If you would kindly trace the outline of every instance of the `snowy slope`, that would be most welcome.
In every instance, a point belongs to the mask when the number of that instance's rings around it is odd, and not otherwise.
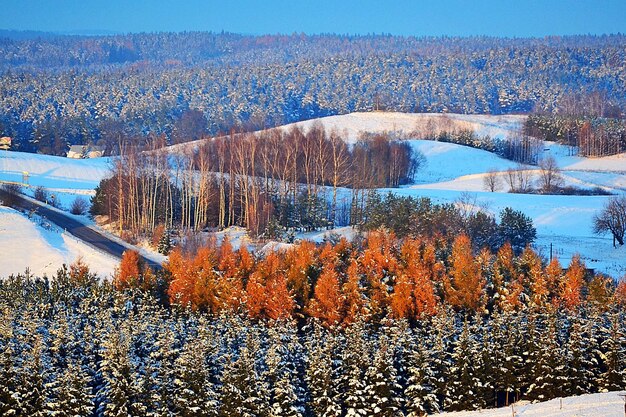
[[[559,399],[555,399],[545,402],[532,404],[520,402],[509,407],[468,412],[451,412],[436,414],[441,417],[557,417],[622,417],[626,415],[623,396],[626,392],[607,392],[609,393],[589,394]]]
[[[521,115],[504,115],[500,116],[486,115],[465,115],[450,113],[446,114],[430,113],[365,112],[357,112],[344,115],[332,116],[284,125],[285,130],[295,126],[301,127],[306,131],[316,124],[321,124],[326,130],[344,133],[350,142],[355,141],[362,132],[372,133],[383,132],[400,132],[405,135],[420,138],[426,125],[430,122],[430,126],[436,131],[457,129],[455,130],[467,129],[475,131],[477,135],[503,138],[519,129],[526,117]]]
[[[0,181],[22,182],[22,175],[24,171],[29,172],[29,184],[33,186],[41,186],[51,189],[93,190],[110,169],[110,158],[74,159],[62,157],[10,151],[0,151]]]
[[[111,276],[118,264],[118,260],[92,248],[86,245],[72,236],[54,227],[46,228],[39,226],[17,211],[0,205],[0,251],[3,255],[0,264],[0,278],[12,274],[23,273],[28,267],[32,274],[38,276],[54,274],[64,263],[68,265],[80,257],[89,265],[91,271],[97,273],[102,277]]]
[[[610,237],[595,237],[591,229],[593,215],[602,209],[609,197],[554,196],[510,194],[504,180],[506,170],[518,165],[485,151],[449,143],[419,140],[410,140],[411,145],[426,156],[426,165],[416,174],[415,183],[400,189],[386,190],[405,195],[427,196],[438,202],[453,202],[469,191],[478,204],[495,213],[508,206],[524,212],[533,219],[538,231],[537,246],[547,257],[551,243],[555,253],[566,263],[575,252],[581,253],[588,266],[616,277],[626,274],[626,248],[613,249]],[[514,116],[415,114],[377,112],[373,113],[356,113],[301,122],[294,124],[307,129],[317,123],[346,134],[351,141],[357,139],[360,133],[389,131],[400,132],[404,138],[418,137],[423,126],[428,123],[435,126],[452,125],[456,128],[472,128],[479,134],[503,137],[518,129],[525,116]],[[22,171],[29,171],[31,184],[44,186],[56,191],[66,208],[76,195],[89,195],[109,168],[110,160],[106,158],[79,160],[15,152],[0,152],[0,180],[21,181]],[[552,155],[563,170],[564,184],[587,188],[601,186],[615,193],[626,193],[626,154],[600,158],[584,158],[570,155],[568,147],[545,142],[543,156]],[[495,193],[486,192],[483,183],[486,172],[491,169],[501,170],[502,189]],[[526,166],[532,176],[537,177],[537,167]],[[321,235],[298,236],[321,241]],[[233,236],[234,245],[240,244],[238,236]],[[176,146],[188,146],[195,146],[191,143]]]
[[[509,168],[517,168],[517,163],[501,158],[494,154],[486,151],[450,143],[424,140],[409,140],[414,149],[422,153],[426,158],[426,163],[418,172],[414,181],[419,184],[428,184],[453,180],[463,176],[475,174],[482,174],[491,169],[496,169],[503,171]],[[480,183],[482,190],[482,176]]]

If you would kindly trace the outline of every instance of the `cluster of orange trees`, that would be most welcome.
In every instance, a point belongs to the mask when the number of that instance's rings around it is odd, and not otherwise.
[[[612,278],[601,275],[590,276],[577,255],[565,269],[556,258],[547,263],[529,246],[517,257],[507,242],[495,254],[486,249],[473,254],[471,240],[465,235],[460,235],[448,244],[442,239],[396,238],[392,232],[374,231],[361,241],[351,242],[345,240],[319,245],[305,241],[281,251],[271,251],[264,256],[254,256],[244,247],[235,251],[227,239],[219,245],[213,241],[191,255],[175,249],[163,267],[164,294],[169,302],[214,314],[228,313],[245,315],[251,318],[276,320],[315,317],[330,325],[346,325],[360,319],[379,320],[385,318],[407,319],[413,321],[434,315],[444,306],[467,312],[517,311],[528,308],[543,309],[558,308],[573,310],[584,305],[600,309],[608,309],[616,305],[626,306],[626,280],[616,284]],[[136,252],[127,252],[124,256],[114,282],[117,289],[141,286],[148,288],[154,287],[159,275],[142,269]]]

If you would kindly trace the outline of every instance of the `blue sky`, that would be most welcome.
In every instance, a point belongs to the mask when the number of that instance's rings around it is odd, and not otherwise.
[[[308,34],[319,33],[363,34],[372,33],[389,33],[399,35],[447,35],[454,36],[483,35],[516,37],[579,34],[626,33],[626,0],[433,0],[363,0],[359,1],[301,0],[203,0],[0,0],[1,29],[54,31],[59,32],[90,31],[135,32],[211,30],[252,34],[304,32]]]

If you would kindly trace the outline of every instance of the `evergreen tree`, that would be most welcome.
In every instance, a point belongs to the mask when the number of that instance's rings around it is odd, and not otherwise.
[[[587,320],[577,315],[569,319],[570,324],[568,338],[565,350],[566,369],[564,373],[566,377],[566,395],[580,395],[584,393],[594,392],[594,380],[593,370],[597,368],[598,364],[592,353],[597,345],[597,340]]]
[[[250,417],[262,415],[266,412],[264,405],[264,399],[260,397],[263,393],[258,391],[262,384],[256,370],[254,362],[253,354],[245,345],[241,349],[237,358],[233,360],[232,357],[226,364],[222,377],[222,387],[220,399],[221,407],[218,415],[225,417],[235,415],[245,417]]]
[[[337,382],[339,389],[339,394],[343,399],[342,408],[346,417],[354,417],[371,415],[372,411],[365,397],[365,379],[366,359],[370,357],[370,353],[364,338],[364,329],[362,323],[358,322],[346,329],[346,338],[341,355],[341,365],[340,378]]]
[[[305,380],[307,384],[309,393],[308,406],[316,416],[333,417],[339,417],[341,414],[341,409],[335,401],[336,392],[333,379],[333,355],[335,347],[335,341],[331,334],[324,332],[318,322],[313,322],[314,330],[312,334],[306,342],[307,352],[306,360],[307,366]]]
[[[603,371],[599,378],[599,386],[602,391],[616,391],[626,389],[626,335],[624,331],[624,320],[618,313],[614,313],[605,319],[601,328],[603,341],[601,342],[602,360],[601,364]]]
[[[401,410],[400,397],[401,387],[398,382],[398,378],[397,371],[394,365],[392,352],[393,346],[391,346],[387,337],[383,335],[378,342],[373,359],[365,374],[365,380],[364,395],[367,404],[371,411],[371,416],[380,417],[388,417],[401,415]]]
[[[266,357],[267,373],[267,380],[269,384],[270,400],[270,416],[300,417],[302,414],[298,406],[298,400],[292,380],[293,370],[289,368],[287,357],[286,346],[279,341],[274,336],[270,341],[271,345],[268,350]]]
[[[562,355],[558,339],[558,333],[557,320],[555,314],[550,314],[544,323],[538,321],[536,331],[529,335],[529,339],[533,339],[537,340],[537,345],[529,359],[531,364],[531,383],[527,392],[527,397],[532,400],[539,401],[544,401],[561,395],[566,382],[564,373],[565,365],[565,359]]]
[[[480,347],[476,341],[474,329],[470,328],[470,324],[465,319],[461,334],[453,344],[453,351],[451,357],[452,361],[452,365],[450,369],[450,404],[448,410],[455,411],[483,408],[484,401],[480,395],[481,382],[480,377],[481,358],[480,353]]]
[[[133,365],[130,358],[130,342],[128,334],[125,330],[111,332],[104,345],[103,360],[101,363],[101,370],[105,384],[101,393],[102,401],[99,411],[106,417],[119,417],[129,415],[145,415],[145,411],[143,405],[137,402],[138,393],[134,372]]]
[[[440,409],[437,397],[434,392],[436,384],[435,377],[432,367],[432,359],[429,351],[423,342],[423,338],[417,338],[412,341],[412,349],[408,352],[406,368],[407,374],[407,383],[404,392],[404,396],[406,403],[405,408],[407,413],[407,417],[420,417],[430,414],[438,413]]]
[[[67,365],[66,369],[58,376],[58,380],[53,383],[53,390],[54,402],[48,404],[48,410],[52,416],[65,417],[85,416],[92,415],[94,411],[94,405],[93,396],[90,384],[91,380],[89,376],[81,366],[72,359]]]
[[[198,338],[187,341],[181,354],[175,362],[175,373],[173,397],[177,415],[188,417],[196,416],[203,417],[217,416],[217,404],[216,393],[211,382],[206,361],[207,349],[206,343],[209,341],[204,338]]]
[[[167,229],[164,229],[162,234],[158,242],[157,250],[160,254],[167,255],[168,255],[172,248],[171,235],[170,230],[166,228]]]
[[[16,369],[15,362],[17,357],[16,353],[8,340],[3,340],[2,350],[0,358],[0,415],[7,416],[14,416],[19,415],[21,407],[21,400],[18,393],[19,385],[20,387],[19,375]]]

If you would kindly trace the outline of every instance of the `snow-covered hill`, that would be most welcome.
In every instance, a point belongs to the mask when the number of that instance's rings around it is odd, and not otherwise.
[[[419,140],[411,140],[411,145],[425,155],[426,163],[416,175],[415,183],[399,189],[385,190],[405,195],[426,196],[438,202],[455,202],[461,197],[474,199],[475,203],[495,213],[508,206],[524,212],[533,219],[538,231],[537,247],[548,257],[550,244],[554,253],[565,263],[575,253],[580,253],[589,267],[616,277],[626,274],[626,248],[613,249],[610,236],[598,237],[592,233],[592,217],[601,210],[609,197],[558,196],[510,194],[504,178],[506,170],[518,165],[485,151],[449,143]],[[376,112],[334,116],[302,122],[295,124],[307,129],[318,123],[329,129],[345,133],[350,141],[356,140],[361,132],[395,131],[406,138],[418,136],[427,123],[432,128],[452,125],[456,128],[470,128],[476,130],[478,134],[503,137],[517,130],[526,116],[506,116],[439,114],[412,114]],[[0,152],[0,181],[21,181],[22,171],[29,171],[31,184],[54,189],[66,206],[76,194],[90,194],[100,180],[106,175],[110,165],[110,159],[71,160],[66,158],[15,152]],[[626,193],[626,154],[602,158],[585,158],[569,155],[569,148],[546,141],[543,156],[552,155],[563,170],[565,184],[585,188],[602,187],[615,193]],[[502,188],[494,193],[485,191],[484,182],[485,173],[493,168],[501,171]],[[171,147],[172,150],[190,149],[198,144],[190,143]],[[527,166],[530,175],[537,177],[537,167]]]
[[[62,157],[10,151],[0,151],[0,180],[7,181],[21,182],[25,171],[29,176],[29,184],[33,186],[42,186],[52,190],[60,189],[85,190],[93,190],[110,169],[110,158],[74,159]]]
[[[532,404],[523,402],[517,403],[509,407],[468,412],[450,412],[438,414],[441,417],[554,417],[622,417],[626,415],[624,397],[625,392],[606,392],[608,393],[590,394],[559,399],[555,399],[545,402]]]
[[[11,274],[24,273],[27,267],[34,276],[53,275],[64,263],[69,265],[80,257],[89,265],[91,271],[97,273],[103,277],[111,276],[120,261],[86,245],[72,236],[60,230],[53,225],[44,227],[32,221],[17,211],[0,205],[0,252],[2,256],[0,263],[0,278]]]
[[[387,112],[357,112],[344,115],[332,116],[284,125],[285,130],[295,126],[301,127],[306,131],[316,124],[320,124],[327,130],[334,130],[345,135],[348,141],[355,141],[361,133],[397,132],[407,136],[421,138],[424,133],[429,130],[434,132],[466,129],[474,131],[477,135],[503,138],[519,129],[527,117],[522,115],[503,115],[499,116],[487,115],[466,115],[450,113],[443,114],[435,113],[409,113]]]

